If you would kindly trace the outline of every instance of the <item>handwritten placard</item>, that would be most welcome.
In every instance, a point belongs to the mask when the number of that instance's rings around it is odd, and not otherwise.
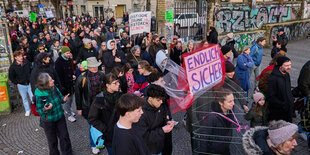
[[[220,48],[218,45],[214,45],[210,47],[203,49],[192,54],[184,57],[184,60],[185,64],[188,83],[189,84],[190,92],[194,94],[204,89],[209,89],[221,82],[223,77],[222,65],[221,60],[220,52]]]
[[[139,34],[145,32],[149,33],[150,32],[151,24],[151,12],[137,12],[135,13],[131,13],[129,16],[130,34],[130,35]]]

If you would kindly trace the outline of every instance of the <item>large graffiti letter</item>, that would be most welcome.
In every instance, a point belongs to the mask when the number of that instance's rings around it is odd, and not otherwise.
[[[231,14],[231,10],[228,10],[227,9],[219,11],[218,16],[219,18],[218,19],[220,26],[221,29],[225,32],[232,32],[232,24],[231,19],[232,15]]]
[[[237,31],[245,31],[244,15],[244,11],[239,11],[235,10],[237,11],[233,11],[233,17],[231,17],[235,20],[232,26],[232,28],[234,32]]]
[[[270,8],[269,20],[267,21],[270,23],[282,22],[282,18],[287,17],[288,15],[288,7],[287,7],[277,6],[279,7],[274,7]]]
[[[265,7],[261,7],[258,11],[256,19],[256,27],[261,27],[263,23],[264,24],[268,22],[268,9]]]

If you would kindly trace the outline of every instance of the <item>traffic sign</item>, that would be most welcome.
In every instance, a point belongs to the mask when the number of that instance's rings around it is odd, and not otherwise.
[[[44,5],[42,4],[38,4],[38,8],[44,8]]]

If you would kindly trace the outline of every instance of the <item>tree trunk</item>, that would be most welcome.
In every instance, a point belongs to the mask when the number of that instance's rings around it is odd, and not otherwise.
[[[151,11],[151,0],[147,0],[146,3],[146,11]]]
[[[59,3],[60,5],[60,0],[51,0],[51,2],[53,5],[55,9],[56,18],[59,19],[60,17],[60,12],[61,14],[60,10],[60,6]]]

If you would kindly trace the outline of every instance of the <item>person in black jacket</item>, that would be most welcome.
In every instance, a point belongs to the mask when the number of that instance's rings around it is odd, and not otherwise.
[[[114,155],[149,155],[151,154],[148,149],[146,145],[143,141],[143,139],[140,135],[136,134],[136,132],[133,127],[132,129],[132,124],[138,122],[140,118],[143,113],[142,108],[145,103],[145,100],[133,94],[123,94],[119,99],[116,105],[116,110],[120,115],[120,117],[118,121],[114,127],[114,130],[112,146]]]
[[[28,61],[33,62],[35,61],[35,53],[38,48],[39,43],[38,42],[38,37],[39,36],[33,35],[29,44],[29,52],[26,54],[28,54],[27,57]]]
[[[277,60],[277,64],[274,68],[271,74],[268,82],[267,99],[268,106],[269,112],[269,120],[284,120],[288,122],[292,122],[293,108],[293,104],[294,102],[291,90],[291,84],[289,72],[291,68],[291,62],[289,58],[285,56],[280,56]]]
[[[279,41],[283,40],[283,46],[286,50],[286,46],[288,43],[288,36],[287,38],[285,31],[284,33],[284,28],[279,28],[276,36],[273,36],[272,40],[273,42],[273,46],[276,46],[277,41]]]
[[[30,81],[31,87],[32,92],[34,93],[36,87],[35,87],[37,79],[40,73],[44,72],[48,73],[51,78],[55,81],[55,85],[61,90],[62,90],[61,82],[60,81],[56,71],[53,64],[51,64],[51,61],[50,54],[46,52],[41,52],[43,53],[39,53],[36,57],[36,63],[34,68],[31,73]]]
[[[30,62],[25,59],[23,59],[23,53],[20,51],[15,51],[13,55],[14,55],[14,61],[12,65],[10,66],[9,71],[9,78],[17,87],[20,95],[21,95],[23,103],[25,110],[25,116],[30,116],[30,107],[28,101],[28,97],[27,97],[28,95],[31,101],[32,99],[33,93],[32,93],[30,84],[31,66]]]
[[[216,27],[213,27],[211,26],[208,33],[207,34],[207,39],[208,43],[215,44],[219,43],[218,42],[218,33],[215,28]]]
[[[148,88],[147,91],[147,101],[143,108],[143,113],[138,123],[134,124],[137,130],[137,133],[143,137],[144,141],[147,145],[149,150],[150,150],[151,154],[159,154],[163,152],[165,141],[165,133],[167,133],[171,132],[174,126],[174,121],[168,121],[166,116],[167,112],[162,104],[163,100],[166,96],[166,94],[165,89],[158,85],[151,84]]]
[[[112,68],[116,66],[121,67],[126,63],[127,63],[127,60],[123,52],[118,50],[116,47],[115,41],[113,40],[109,40],[107,44],[108,50],[107,52],[103,53],[103,63],[105,67],[105,72],[107,73],[111,72]]]
[[[172,50],[170,54],[171,61],[172,59],[176,64],[180,65],[181,61],[182,46],[182,42],[180,41],[178,41],[176,45]]]
[[[64,95],[70,94],[70,97],[69,95],[68,99],[64,105],[64,108],[65,112],[68,116],[68,120],[71,122],[77,121],[75,120],[77,119],[73,116],[75,115],[72,110],[71,107],[73,100],[73,87],[74,85],[73,80],[77,79],[76,78],[73,72],[73,70],[72,65],[73,67],[72,61],[70,57],[72,57],[69,47],[65,46],[64,45],[61,49],[61,54],[57,59],[55,63],[55,69],[58,75],[61,82],[62,87],[63,85],[63,90],[60,92]]]
[[[131,46],[131,42],[129,37],[128,36],[127,32],[125,30],[122,34],[122,38],[120,42],[121,47],[122,51],[126,54],[129,54],[130,52]]]
[[[236,50],[234,46],[235,44],[235,40],[233,39],[234,35],[233,33],[228,33],[227,36],[227,40],[225,45],[228,45],[231,49],[233,53],[234,58],[236,59],[239,55],[239,54]]]
[[[119,91],[119,84],[120,86],[118,79],[114,74],[110,73],[104,76],[104,78],[105,84],[102,85],[103,89],[102,92],[97,95],[93,104],[91,104],[88,116],[88,120],[90,124],[105,135],[105,139],[104,144],[106,147],[109,154],[109,155],[113,155],[112,145],[114,126],[119,118],[119,114],[116,111],[115,106],[118,99],[120,98],[121,94]],[[94,154],[94,150],[93,148],[93,152]]]
[[[84,47],[81,48],[76,59],[76,62],[79,63],[85,60],[90,57],[93,57],[98,58],[98,53],[94,47],[92,47],[92,44],[90,39],[86,39],[82,42],[84,43]]]
[[[214,93],[215,101],[211,103],[211,108],[207,116],[203,121],[201,126],[205,126],[200,128],[197,134],[201,135],[199,138],[199,151],[204,153],[213,154],[230,155],[230,146],[229,142],[231,141],[232,131],[232,123],[223,117],[219,115],[214,113],[209,113],[212,112],[216,112],[221,114],[233,120],[234,120],[231,111],[234,105],[234,97],[233,92],[229,89],[220,87],[216,88]]]

